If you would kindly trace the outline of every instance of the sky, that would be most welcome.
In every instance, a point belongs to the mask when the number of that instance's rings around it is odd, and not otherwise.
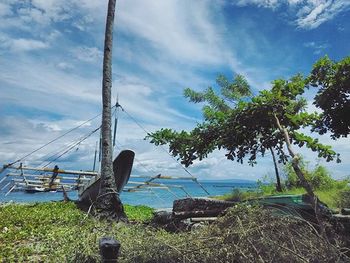
[[[128,148],[135,151],[137,157],[132,174],[146,174],[187,175],[186,171],[172,158],[167,154],[167,148],[157,147],[144,140],[146,133],[165,127],[180,130],[189,130],[202,120],[201,109],[203,105],[191,104],[183,96],[183,89],[188,87],[199,91],[211,86],[216,88],[215,79],[221,73],[232,79],[235,74],[244,74],[255,93],[270,88],[271,81],[278,78],[288,78],[297,73],[308,74],[316,60],[327,54],[331,59],[337,61],[350,54],[350,0],[128,0],[118,0],[116,8],[113,55],[113,104],[117,98],[125,111],[119,111],[116,154],[121,149]],[[22,160],[25,165],[44,165],[45,161],[54,159],[56,152],[64,153],[66,147],[72,149],[49,165],[57,164],[61,169],[92,169],[94,154],[98,137],[98,132],[75,147],[72,143],[95,129],[101,123],[99,118],[84,122],[101,113],[101,86],[104,33],[107,5],[108,0],[0,0],[0,164],[12,162],[77,126],[82,127]],[[193,165],[188,171],[200,179],[260,179],[264,177],[273,177],[274,172],[271,155],[259,159],[255,167],[226,160],[223,152],[215,151],[204,160]],[[304,149],[296,149],[308,161],[311,170],[317,163],[325,164],[335,178],[342,178],[350,174],[350,139],[331,140],[328,135],[323,135],[319,141],[333,146],[334,150],[341,154],[342,164],[328,163],[317,159],[317,155]],[[311,104],[315,91],[309,90],[306,95],[310,112],[317,109]]]

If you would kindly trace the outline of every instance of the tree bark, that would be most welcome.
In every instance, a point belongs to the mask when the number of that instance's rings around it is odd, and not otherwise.
[[[113,35],[113,29],[115,10],[116,0],[109,0],[106,23],[104,48],[103,69],[102,92],[102,102],[103,106],[101,130],[102,145],[101,166],[101,183],[99,193],[97,200],[96,208],[97,215],[102,218],[117,220],[126,220],[126,216],[116,188],[116,183],[114,178],[112,162],[112,148],[111,125],[111,99],[112,77],[112,57]]]
[[[279,172],[278,168],[277,163],[274,152],[271,146],[270,149],[272,156],[275,170],[276,178],[276,191],[278,192],[282,192],[281,180],[280,179]]]
[[[292,148],[289,135],[287,130],[280,123],[278,117],[274,113],[275,122],[278,128],[283,134],[287,147],[289,153],[292,158],[292,166],[302,185],[310,197],[311,201],[311,203],[315,212],[315,214],[316,220],[320,228],[320,232],[324,237],[325,233],[325,228],[320,211],[319,200],[308,181],[307,181],[303,172],[299,166],[299,159],[298,155],[295,154]]]

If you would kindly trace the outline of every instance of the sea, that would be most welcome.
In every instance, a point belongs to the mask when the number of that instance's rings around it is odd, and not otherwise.
[[[237,180],[217,180],[199,181],[200,185],[198,183],[188,180],[179,181],[163,180],[161,183],[168,185],[168,189],[141,189],[135,192],[122,192],[120,196],[121,199],[124,204],[137,205],[144,205],[158,209],[168,209],[172,207],[174,200],[189,197],[212,197],[227,194],[237,189],[244,191],[254,191],[257,187],[257,183],[253,181]],[[5,196],[6,192],[0,192],[0,202],[30,203],[52,201],[58,201],[63,200],[63,192],[45,192],[29,193],[21,191],[15,191]],[[77,191],[67,192],[69,198],[77,201],[78,197]],[[172,187],[173,186],[182,186],[182,188]]]

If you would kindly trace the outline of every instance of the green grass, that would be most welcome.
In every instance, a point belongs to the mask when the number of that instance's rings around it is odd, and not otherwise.
[[[74,203],[53,202],[51,203],[40,203],[28,205],[19,204],[15,204],[0,206],[0,262],[17,262],[34,261],[57,262],[61,260],[66,262],[82,253],[85,255],[91,255],[92,258],[96,257],[97,245],[97,240],[103,236],[110,235],[123,226],[116,227],[116,224],[111,224],[104,221],[98,221],[88,216],[75,207]],[[130,220],[139,224],[152,218],[153,209],[145,206],[130,206],[126,205],[125,210]]]
[[[124,205],[124,209],[127,215],[129,220],[139,222],[144,222],[149,220],[153,218],[153,215],[154,209],[151,208],[147,206],[138,206]]]
[[[293,194],[291,195],[305,194],[306,192],[304,188],[295,188],[286,190],[281,193],[276,192],[273,185],[265,185],[254,191],[242,191],[237,189],[232,192],[222,196],[218,197],[218,199],[222,200],[239,201],[243,201],[256,198],[267,196],[285,194]],[[341,193],[350,191],[350,189],[348,186],[340,184],[328,189],[319,189],[315,191],[316,194],[322,202],[324,202],[329,208],[336,209],[341,208],[341,204],[346,202],[341,200]]]
[[[267,262],[297,262],[300,256],[309,262],[323,262],[324,258],[338,263],[341,255],[336,246],[330,246],[328,241],[321,239],[308,224],[304,224],[291,218],[274,217],[267,211],[257,207],[243,206],[238,206],[233,209],[215,223],[187,233],[169,233],[161,229],[154,228],[143,223],[151,218],[152,209],[142,206],[137,207],[125,206],[126,212],[130,219],[134,220],[132,224],[99,221],[78,210],[73,203],[54,202],[28,205],[13,204],[0,206],[0,262],[100,262],[98,244],[99,238],[107,236],[113,237],[121,242],[121,249],[118,262],[211,262],[254,262],[258,257]],[[279,249],[275,248],[273,244],[279,245]]]

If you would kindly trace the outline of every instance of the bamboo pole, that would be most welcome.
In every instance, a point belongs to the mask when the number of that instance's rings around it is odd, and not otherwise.
[[[13,179],[13,183],[14,182],[26,183],[27,185],[36,184],[40,185],[42,186],[47,185],[47,186],[49,189],[48,185],[48,181],[46,182],[38,180],[27,180],[27,182],[23,181],[25,180],[17,179]],[[73,183],[67,183],[57,182],[59,183],[54,183],[54,185],[59,186],[57,185],[74,186],[79,186],[83,184]]]
[[[46,178],[50,179],[51,177],[51,175],[47,175],[47,177],[46,177],[43,175],[25,174],[8,173],[7,175],[17,177],[15,176],[22,177],[27,177],[42,178]],[[69,177],[57,176],[56,179],[67,180],[76,180],[85,181],[89,181],[92,179],[90,178]]]
[[[9,183],[5,184],[5,186],[3,186],[0,190],[3,191],[6,187],[10,185],[11,182],[7,182]]]
[[[57,173],[62,174],[73,174],[89,176],[95,176],[100,175],[96,172],[81,171],[71,170],[64,170],[61,169],[57,170]],[[8,169],[14,169],[18,170],[18,169],[35,171],[52,172],[54,172],[54,169],[50,168],[44,168],[26,167],[22,167],[18,166],[16,167],[10,166],[12,167],[8,167]]]
[[[6,196],[9,194],[15,189],[16,186],[15,183],[5,195]]]

